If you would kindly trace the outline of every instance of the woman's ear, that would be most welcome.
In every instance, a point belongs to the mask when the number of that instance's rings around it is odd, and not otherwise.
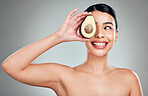
[[[118,39],[118,29],[115,34],[115,43]]]

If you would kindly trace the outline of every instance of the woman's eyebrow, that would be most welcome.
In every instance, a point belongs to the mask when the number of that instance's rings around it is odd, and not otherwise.
[[[113,26],[113,23],[111,22],[104,22],[103,25],[108,24],[112,24]]]
[[[108,24],[109,24],[113,25],[113,23],[111,22],[104,22],[103,25]],[[97,22],[94,23],[99,24]]]

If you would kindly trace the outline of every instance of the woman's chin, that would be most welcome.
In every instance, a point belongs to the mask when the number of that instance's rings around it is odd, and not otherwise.
[[[106,53],[108,52],[106,52],[102,50],[98,50],[97,52],[93,51],[94,52],[88,52],[91,54],[98,57],[102,57],[108,54]]]

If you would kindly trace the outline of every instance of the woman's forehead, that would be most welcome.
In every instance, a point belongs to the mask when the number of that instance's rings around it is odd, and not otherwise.
[[[106,22],[110,22],[114,25],[115,25],[115,21],[113,17],[109,14],[105,12],[97,11],[93,11],[92,14],[94,16],[96,23],[100,24],[98,23],[103,24]]]

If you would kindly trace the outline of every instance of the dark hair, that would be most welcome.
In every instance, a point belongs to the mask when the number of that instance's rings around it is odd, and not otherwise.
[[[116,31],[118,29],[118,25],[115,11],[114,12],[114,8],[113,10],[109,5],[100,3],[101,4],[98,4],[92,5],[85,10],[85,12],[91,12],[97,10],[103,12],[105,12],[109,14],[114,18],[116,26]]]

